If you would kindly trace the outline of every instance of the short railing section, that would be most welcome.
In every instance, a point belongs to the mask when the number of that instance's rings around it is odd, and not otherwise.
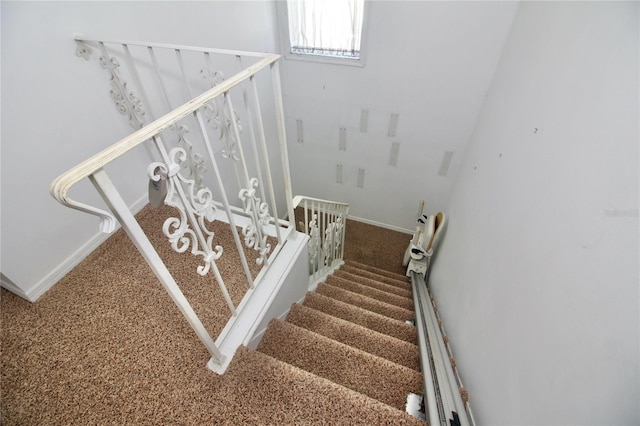
[[[346,223],[349,208],[349,204],[302,196],[296,196],[293,202],[299,231],[309,235],[308,247],[309,259],[310,289],[314,289],[318,282],[323,281],[326,277],[343,264]]]
[[[76,54],[89,61],[95,57],[104,70],[109,93],[116,107],[134,129],[131,134],[53,180],[50,191],[54,198],[64,205],[100,217],[102,231],[109,233],[120,223],[211,355],[210,368],[223,373],[235,348],[220,351],[233,328],[238,329],[237,320],[295,229],[278,61],[279,55],[143,42],[78,39]],[[229,322],[215,342],[207,331],[133,215],[105,169],[114,161],[143,144],[156,151],[147,168],[151,202],[173,206],[178,213],[165,221],[162,230],[171,248],[180,253],[189,251],[201,261],[194,274],[212,277],[212,285],[219,286],[229,310]],[[246,279],[246,293],[240,304],[234,304],[216,261],[228,253],[217,242],[210,226],[216,220],[229,224]],[[108,211],[71,199],[68,191],[85,178],[91,181],[108,206]],[[252,275],[250,261],[260,265],[259,273]],[[254,256],[245,255],[244,246],[253,249]]]

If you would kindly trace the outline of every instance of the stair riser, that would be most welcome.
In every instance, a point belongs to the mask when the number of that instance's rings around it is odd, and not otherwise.
[[[407,342],[366,328],[305,306],[296,304],[292,306],[286,321],[329,338],[386,359],[420,372],[420,363],[418,346]]]
[[[370,286],[360,284],[337,277],[331,276],[326,279],[326,284],[332,285],[371,298],[409,310],[413,310],[413,301],[412,299],[383,291]]]
[[[420,393],[422,388],[422,375],[418,372],[396,364],[296,326],[275,319],[269,326],[265,337],[258,347],[259,351],[368,396],[400,410],[404,409],[407,392]]]
[[[409,280],[407,276],[388,271],[368,265],[356,262],[351,260],[346,260],[346,266],[364,270],[373,273],[400,281],[404,281],[409,282]]]
[[[411,297],[412,293],[411,287],[401,283],[391,284],[366,277],[346,271],[340,268],[331,275],[352,281],[364,285],[368,285],[377,287],[385,291],[407,297]]]
[[[382,282],[402,288],[410,289],[411,287],[410,283],[405,280],[400,281],[396,279],[378,275],[361,269],[351,267],[345,264],[341,269],[343,271]]]
[[[336,317],[384,334],[412,343],[417,342],[416,328],[401,321],[395,320],[366,310],[316,293],[309,293],[305,299],[303,305],[320,311]]]
[[[400,321],[412,321],[415,316],[415,312],[392,305],[333,286],[325,284],[320,284],[317,289],[316,292],[335,299],[370,311]]]

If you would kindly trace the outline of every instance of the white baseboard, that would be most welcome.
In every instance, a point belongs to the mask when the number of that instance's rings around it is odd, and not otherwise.
[[[30,300],[29,299],[26,293],[12,282],[9,278],[4,275],[5,274],[0,273],[0,286],[6,289],[24,299]]]
[[[348,219],[367,224],[387,229],[395,231],[412,235],[414,232],[414,230],[410,230],[392,225],[386,224],[368,219],[366,219],[354,216],[348,215],[347,217]]]
[[[0,285],[15,294],[31,302],[35,302],[40,297],[90,254],[108,238],[111,234],[107,234],[98,232],[53,270],[28,291],[24,291],[3,276]],[[146,194],[131,205],[130,209],[134,215],[144,208],[148,203],[148,197]],[[114,231],[120,228],[119,222]]]

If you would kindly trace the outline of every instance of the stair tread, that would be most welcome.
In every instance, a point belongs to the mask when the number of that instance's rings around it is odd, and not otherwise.
[[[412,343],[417,342],[417,336],[415,327],[398,320],[393,319],[367,310],[323,295],[318,293],[308,293],[302,305],[310,307],[328,314],[396,338]]]
[[[364,275],[353,269],[344,265],[333,273],[338,276],[346,275],[345,277],[357,282],[365,284],[372,281],[383,283],[389,286],[392,286],[405,291],[411,291],[411,283],[403,282],[396,280],[379,276],[375,276],[375,274]]]
[[[342,278],[354,282],[376,288],[383,291],[412,299],[412,292],[411,288],[400,287],[355,274],[341,270],[336,270],[331,276]]]
[[[418,372],[390,361],[336,341],[290,323],[275,319],[270,322],[264,337],[258,346],[257,350],[351,389],[364,394],[400,410],[404,409],[408,392],[422,393],[422,375]]]
[[[322,283],[317,286],[316,292],[324,295],[362,308],[400,321],[414,320],[415,316],[415,311],[403,308],[368,297],[342,288],[327,284]]]
[[[331,285],[337,286],[356,293],[387,303],[409,310],[414,310],[413,299],[384,291],[374,287],[362,284],[340,277],[331,275],[326,279],[325,283]]]
[[[362,269],[345,264],[339,269],[347,272],[380,281],[389,284],[398,286],[402,288],[406,288],[410,289],[411,285],[408,279],[409,278],[400,280],[401,279],[392,278]]]
[[[400,281],[407,281],[408,277],[404,275],[382,269],[377,267],[352,260],[345,260],[346,265],[361,269],[391,278],[396,279]]]
[[[403,412],[371,398],[267,355],[241,346],[222,379],[229,385],[221,388],[234,393],[230,401],[238,401],[238,407],[228,407],[236,413],[246,416],[246,424],[359,424],[363,425],[392,423],[412,425],[424,425],[423,422]],[[250,402],[243,405],[243,401]]]
[[[417,345],[367,328],[300,304],[294,304],[289,312],[286,321],[332,339],[386,359],[414,370],[420,371],[419,349]]]

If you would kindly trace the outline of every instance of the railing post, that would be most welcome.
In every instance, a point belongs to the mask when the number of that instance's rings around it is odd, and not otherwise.
[[[108,176],[104,169],[100,169],[92,174],[89,178],[120,223],[125,231],[151,268],[163,286],[206,348],[216,363],[220,364],[224,361],[225,357],[218,349],[215,343],[197,316],[195,312],[179,288],[173,277],[140,226]]]
[[[293,203],[293,194],[291,184],[291,179],[288,154],[284,113],[281,84],[279,70],[279,65],[277,61],[271,64],[272,83],[275,101],[275,105],[277,125],[280,144],[281,159],[283,172],[285,191],[289,221],[289,226],[295,228],[295,221]]]

